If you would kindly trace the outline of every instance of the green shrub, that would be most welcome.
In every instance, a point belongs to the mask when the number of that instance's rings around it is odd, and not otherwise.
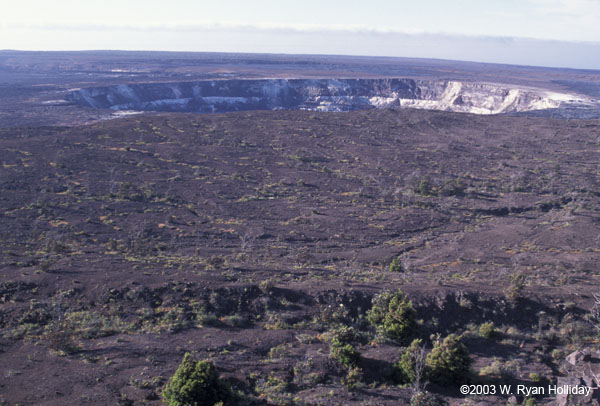
[[[515,272],[509,276],[509,286],[505,290],[505,295],[508,300],[513,303],[518,301],[522,296],[522,294],[527,282],[527,277],[524,273],[520,272]]]
[[[81,349],[78,344],[74,340],[72,326],[64,319],[60,321],[54,321],[47,325],[44,332],[44,338],[48,341],[49,347],[64,355],[76,353]]]
[[[166,386],[162,394],[168,406],[203,406],[214,405],[220,402],[226,402],[231,398],[231,393],[229,388],[219,377],[215,367],[212,362],[206,361],[194,361],[189,353],[186,353],[182,362],[173,376]]]
[[[119,199],[129,200],[136,201],[144,201],[151,197],[152,193],[151,191],[147,191],[146,193],[142,192],[136,185],[130,182],[124,182],[119,185],[116,195]]]
[[[367,318],[370,323],[377,328],[378,332],[389,338],[402,343],[406,343],[414,335],[417,326],[416,319],[416,312],[413,307],[412,302],[408,300],[400,290],[394,293],[386,291],[376,296],[373,300],[373,305],[368,313]]]
[[[109,336],[121,332],[126,331],[129,326],[122,322],[120,318],[116,316],[105,316],[99,312],[91,311],[77,311],[64,314],[64,319],[62,322],[69,330],[72,335],[88,339]]]
[[[442,192],[443,196],[463,196],[465,193],[466,187],[462,179],[458,178],[457,179],[446,181],[443,187]]]
[[[551,355],[552,359],[555,363],[559,363],[560,362],[564,359],[567,354],[564,350],[556,348],[557,349],[552,350]]]
[[[363,372],[359,367],[350,368],[346,376],[341,379],[342,383],[346,388],[350,392],[354,391],[359,388],[363,385],[363,379],[364,377]]]
[[[255,389],[259,399],[266,401],[266,403],[270,405],[287,406],[293,406],[297,404],[292,393],[288,392],[289,388],[288,382],[274,375],[270,375],[265,379],[261,379],[256,382]]]
[[[481,368],[479,372],[480,377],[486,380],[496,381],[501,380],[505,381],[510,379],[514,379],[517,375],[519,370],[519,364],[515,361],[510,361],[502,362],[498,359],[494,359],[491,363]]]
[[[479,328],[479,335],[482,337],[487,338],[489,339],[494,337],[497,333],[493,322],[488,322],[481,324]]]
[[[358,363],[360,359],[360,353],[350,344],[335,345],[332,343],[330,351],[330,358],[333,359],[342,365],[348,368],[355,367]]]
[[[413,383],[417,378],[421,378],[423,376],[417,377],[418,373],[422,374],[424,372],[422,368],[418,371],[416,371],[417,363],[424,361],[422,358],[424,352],[421,339],[414,339],[410,345],[402,354],[398,362],[393,365],[394,373],[396,380],[399,384],[406,384]]]
[[[389,268],[390,273],[391,272],[404,272],[405,268],[402,262],[403,262],[401,257],[394,257],[390,263]]]
[[[332,340],[331,338],[332,343],[336,342],[337,343],[353,343],[358,341],[358,336],[354,328],[346,326],[341,326],[336,329],[332,331]]]
[[[435,194],[435,189],[433,184],[428,176],[425,176],[425,177],[419,180],[415,188],[414,187],[414,192],[425,196],[429,196]]]
[[[336,361],[347,368],[356,368],[360,360],[360,353],[353,345],[353,343],[356,339],[356,335],[354,329],[349,327],[344,326],[335,331],[331,341],[330,352],[330,358]]]
[[[536,402],[535,398],[528,398],[525,402],[525,406],[536,406]]]
[[[451,334],[442,340],[438,339],[434,344],[433,348],[426,358],[426,363],[429,379],[434,382],[447,385],[459,383],[461,384],[466,383],[469,379],[471,362],[468,351],[462,341],[461,337],[455,334]]]
[[[446,406],[447,402],[432,394],[424,391],[419,391],[412,396],[410,400],[410,406]]]

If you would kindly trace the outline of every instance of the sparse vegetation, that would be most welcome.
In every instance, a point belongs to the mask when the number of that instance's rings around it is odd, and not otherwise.
[[[482,368],[479,372],[479,376],[485,380],[490,381],[496,382],[503,381],[507,381],[516,377],[518,373],[519,365],[514,361],[505,361],[505,362],[495,359],[489,364]]]
[[[578,370],[564,359],[576,349],[596,348],[599,332],[593,296],[596,291],[597,230],[590,226],[600,211],[593,197],[595,176],[588,143],[593,123],[575,120],[565,123],[514,117],[471,117],[431,111],[362,111],[342,115],[299,112],[244,112],[228,115],[147,115],[74,127],[0,129],[2,194],[0,268],[0,353],[6,382],[0,403],[22,403],[25,390],[33,402],[89,403],[101,392],[108,403],[160,405],[165,371],[174,371],[186,351],[210,360],[246,398],[239,404],[317,404],[371,401],[388,406],[428,389],[444,396],[470,375],[468,358],[477,366],[476,382],[524,381],[549,382]],[[34,391],[27,372],[31,366],[58,369],[60,377],[52,374]],[[84,393],[52,395],[66,379]],[[435,333],[464,339],[435,339]],[[467,356],[459,341],[473,351]],[[123,392],[106,391],[111,384]]]
[[[521,298],[522,292],[526,284],[527,279],[526,275],[520,272],[516,272],[509,276],[510,281],[509,285],[506,289],[505,293],[508,300],[515,302]]]
[[[294,396],[288,390],[290,385],[284,380],[274,375],[270,375],[265,379],[261,379],[256,383],[255,390],[258,395],[259,399],[265,400],[270,404],[281,406],[294,406],[296,402]]]

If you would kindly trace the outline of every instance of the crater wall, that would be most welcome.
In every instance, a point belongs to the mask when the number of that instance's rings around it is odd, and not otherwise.
[[[111,86],[75,89],[67,95],[67,100],[82,106],[118,110],[197,112],[206,113],[254,110],[296,109],[322,111],[346,111],[377,108],[416,108],[485,114],[518,113],[533,111],[563,109],[567,106],[598,110],[598,102],[586,96],[548,91],[542,89],[515,87],[486,83],[451,81],[436,81],[387,78],[383,79],[293,79],[219,80],[170,83],[127,84]]]

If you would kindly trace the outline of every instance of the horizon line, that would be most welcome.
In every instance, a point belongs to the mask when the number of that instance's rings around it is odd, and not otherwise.
[[[299,53],[277,52],[251,52],[229,51],[200,51],[178,50],[152,49],[111,49],[107,48],[89,49],[23,49],[3,48],[0,52],[45,53],[106,53],[110,52],[121,53],[160,53],[183,54],[213,54],[236,55],[259,55],[282,56],[328,57],[362,58],[366,59],[373,58],[392,59],[417,60],[460,63],[467,64],[494,65],[527,68],[536,68],[579,71],[600,72],[600,68],[578,68],[565,66],[547,65],[523,64],[482,61],[463,59],[453,59],[433,57],[419,57],[388,55],[343,54],[327,53]]]

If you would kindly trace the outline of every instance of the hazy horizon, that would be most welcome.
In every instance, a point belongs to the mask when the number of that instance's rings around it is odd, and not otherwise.
[[[263,53],[406,57],[600,70],[600,0],[511,0],[486,5],[474,0],[459,0],[451,4],[438,0],[427,0],[416,4],[406,1],[376,0],[367,5],[357,1],[332,1],[325,4],[312,0],[300,4],[263,0],[252,3],[224,0],[217,4],[187,0],[173,0],[167,7],[159,0],[131,0],[124,4],[113,0],[90,4],[69,0],[58,0],[50,3],[32,0],[24,0],[10,6],[0,18],[0,49],[52,51],[57,50],[116,50]]]

